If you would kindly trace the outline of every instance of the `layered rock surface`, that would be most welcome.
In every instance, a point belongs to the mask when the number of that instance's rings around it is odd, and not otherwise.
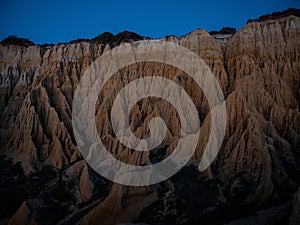
[[[143,138],[149,134],[148,123],[152,117],[161,116],[166,122],[168,128],[166,137],[160,146],[153,153],[133,151],[125,147],[116,139],[109,121],[109,109],[119,91],[131,81],[143,76],[163,76],[181,85],[192,98],[197,108],[202,125],[198,145],[191,163],[181,172],[167,181],[153,186],[136,188],[117,185],[109,182],[91,170],[78,151],[73,133],[71,116],[74,93],[82,75],[91,63],[110,48],[110,44],[92,43],[81,41],[71,44],[61,44],[47,47],[35,46],[0,45],[0,141],[1,153],[23,165],[25,177],[34,176],[38,179],[48,175],[39,173],[47,164],[53,171],[53,179],[43,182],[34,191],[26,194],[27,199],[12,218],[9,224],[47,224],[91,224],[100,220],[102,224],[114,224],[134,221],[147,223],[180,224],[195,224],[200,219],[214,223],[223,223],[235,218],[237,208],[240,216],[247,215],[254,210],[291,200],[299,185],[300,163],[300,17],[289,16],[283,18],[249,23],[227,40],[216,39],[204,30],[196,30],[182,37],[166,37],[166,41],[175,42],[193,51],[205,61],[215,75],[225,96],[227,111],[227,127],[224,141],[218,157],[208,169],[203,173],[194,168],[200,160],[209,135],[211,118],[206,97],[191,78],[176,68],[158,63],[148,62],[131,65],[123,69],[108,82],[100,94],[101,102],[97,103],[96,119],[98,132],[108,150],[118,159],[129,164],[139,165],[160,160],[172,152],[177,143],[180,130],[180,122],[176,110],[162,99],[148,98],[141,101],[133,107],[130,114],[131,120],[130,127],[137,137]],[[36,181],[30,178],[27,182],[29,186]],[[213,215],[219,215],[219,222]]]

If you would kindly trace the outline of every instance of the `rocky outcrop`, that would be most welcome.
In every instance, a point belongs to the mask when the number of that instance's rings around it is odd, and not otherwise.
[[[111,192],[103,202],[102,202],[83,217],[78,224],[80,225],[91,224],[96,224],[99,220],[104,225],[112,225],[130,221],[134,220],[141,213],[142,209],[148,206],[157,200],[157,195],[155,191],[148,187],[127,187],[121,186],[116,184],[112,186]]]
[[[133,221],[149,223],[179,224],[192,223],[200,219],[223,223],[234,218],[234,213],[238,208],[240,215],[248,215],[249,211],[271,206],[275,202],[289,201],[299,185],[300,159],[300,115],[299,111],[300,97],[300,18],[292,15],[274,20],[255,21],[248,24],[225,40],[217,39],[204,30],[196,30],[182,37],[166,36],[166,41],[174,42],[188,48],[197,54],[205,61],[217,78],[226,98],[227,116],[228,121],[223,145],[216,161],[203,174],[193,168],[200,160],[210,132],[210,114],[206,97],[190,78],[176,68],[158,63],[148,62],[131,65],[123,69],[108,82],[100,94],[101,104],[97,105],[96,123],[101,125],[97,129],[107,148],[118,159],[129,164],[140,165],[162,159],[172,152],[177,143],[180,130],[180,122],[175,109],[161,99],[149,98],[139,102],[131,111],[131,128],[137,137],[143,138],[149,134],[148,125],[151,118],[159,116],[165,120],[168,128],[166,137],[155,153],[141,153],[124,147],[116,139],[109,121],[109,110],[118,92],[131,81],[142,76],[163,76],[184,87],[195,103],[202,125],[196,152],[189,166],[182,173],[166,182],[155,186],[140,188],[125,187],[110,183],[93,172],[83,160],[77,148],[72,128],[71,114],[74,93],[81,77],[90,64],[104,52],[124,41],[132,41],[143,37],[126,32],[118,36],[104,34],[93,41],[76,41],[71,43],[45,46],[35,46],[0,45],[0,141],[1,153],[22,163],[27,176],[33,175],[47,164],[56,171],[56,179],[43,185],[39,194],[31,194],[31,200],[26,200],[12,218],[9,224],[43,224],[43,218],[52,217],[50,224],[60,223],[65,224],[91,224],[97,221],[107,224],[125,223]],[[156,213],[160,214],[160,218],[148,216]],[[49,209],[53,210],[55,217],[48,213]],[[113,45],[107,42],[113,39]]]
[[[43,203],[37,200],[29,200],[29,201],[25,203],[25,202],[23,203],[17,212],[11,219],[9,223],[9,225],[19,224],[20,225],[36,225],[39,224],[35,221],[36,217],[37,216],[32,213],[32,209],[36,208],[40,206]]]

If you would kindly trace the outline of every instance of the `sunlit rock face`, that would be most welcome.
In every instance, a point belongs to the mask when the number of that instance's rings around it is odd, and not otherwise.
[[[197,54],[204,60],[216,77],[225,96],[227,111],[227,127],[222,147],[217,158],[209,168],[203,172],[198,171],[197,165],[201,159],[210,131],[211,118],[208,103],[204,94],[187,74],[177,68],[159,63],[149,62],[134,64],[122,69],[109,80],[99,96],[95,118],[98,132],[109,152],[121,161],[134,165],[142,165],[165,158],[175,149],[180,133],[180,122],[176,109],[162,99],[148,98],[141,101],[133,107],[130,113],[130,128],[138,138],[143,138],[149,135],[148,123],[154,116],[160,116],[165,120],[168,128],[164,141],[154,152],[138,152],[124,147],[115,137],[110,121],[110,108],[118,92],[130,82],[141,77],[152,76],[163,76],[184,87],[196,105],[201,123],[201,130],[196,151],[190,163],[177,174],[165,182],[147,187],[127,187],[111,183],[94,172],[83,159],[77,147],[72,128],[72,104],[75,91],[81,77],[92,62],[116,45],[120,45],[122,38],[128,42],[144,39],[140,36],[125,33],[114,39],[109,35],[99,36],[99,41],[78,41],[71,43],[48,46],[37,46],[0,45],[0,141],[1,153],[6,156],[5,162],[8,167],[19,161],[22,166],[17,172],[4,169],[1,186],[6,190],[5,181],[11,182],[10,177],[15,176],[13,191],[23,193],[22,198],[17,198],[9,213],[2,215],[2,219],[12,217],[9,224],[95,224],[99,221],[103,224],[114,224],[130,222],[157,224],[198,224],[197,221],[204,220],[208,224],[223,223],[249,215],[257,210],[289,201],[294,198],[292,216],[289,224],[297,224],[299,196],[293,197],[300,183],[300,115],[299,111],[300,95],[300,17],[289,16],[273,20],[257,21],[249,23],[240,30],[224,39],[214,37],[204,30],[196,30],[182,37],[167,36],[164,40],[182,45]],[[113,44],[100,42],[104,36],[108,40],[115,40]],[[8,158],[14,159],[9,165]]]

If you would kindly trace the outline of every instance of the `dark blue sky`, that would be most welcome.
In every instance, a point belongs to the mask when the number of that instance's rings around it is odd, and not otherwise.
[[[0,40],[9,35],[15,35],[28,38],[36,43],[50,43],[65,42],[79,38],[91,38],[106,31],[111,32],[115,34],[121,31],[126,30],[133,31],[145,36],[156,37],[163,37],[171,34],[178,35],[182,35],[198,28],[204,28],[209,31],[214,30],[218,30],[225,26],[229,26],[240,28],[244,25],[249,18],[256,18],[264,14],[283,10],[291,7],[296,8],[300,8],[300,0],[252,0],[248,1],[238,0],[208,0],[204,1],[198,0],[165,1],[161,0],[143,1],[134,0],[130,1],[123,0],[113,1],[108,0],[102,1],[82,0],[64,1],[54,0],[50,1],[28,0],[1,0],[0,7],[1,18],[0,23]]]

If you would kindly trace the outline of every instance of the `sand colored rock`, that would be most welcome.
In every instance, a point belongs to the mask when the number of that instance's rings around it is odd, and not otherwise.
[[[244,185],[254,189],[245,201],[261,206],[294,193],[299,185],[300,157],[300,115],[299,111],[300,97],[300,17],[289,16],[283,18],[250,23],[226,40],[216,39],[204,30],[196,30],[182,37],[171,36],[165,39],[184,46],[196,53],[205,61],[217,78],[226,98],[227,116],[227,127],[224,141],[217,159],[211,168],[203,172],[211,179],[218,178],[222,183],[222,188],[230,198],[237,198],[236,189]],[[21,161],[27,175],[33,172],[39,167],[50,165],[57,170],[62,170],[77,184],[74,193],[77,203],[88,204],[94,197],[95,187],[87,166],[77,148],[73,133],[71,117],[73,96],[80,79],[84,72],[95,59],[110,49],[109,45],[84,42],[72,44],[61,44],[43,48],[39,46],[24,47],[12,45],[4,46],[0,45],[0,142],[1,152],[17,161]],[[118,92],[132,80],[145,76],[163,76],[183,86],[196,104],[201,122],[201,131],[196,152],[191,163],[197,164],[200,160],[209,135],[211,118],[207,101],[202,91],[198,89],[194,82],[181,71],[170,66],[152,62],[131,65],[123,69],[110,80],[99,95],[101,100],[97,105],[96,121],[98,132],[110,153],[120,160],[133,165],[144,165],[152,160],[152,155],[146,152],[136,152],[124,147],[115,138],[109,119],[109,110]],[[112,224],[129,222],[137,218],[142,209],[158,200],[156,188],[128,188],[114,184],[106,197],[83,217],[77,224],[90,224],[101,220],[105,224]],[[173,151],[177,143],[180,130],[180,122],[175,109],[161,99],[149,98],[141,101],[131,109],[130,127],[137,137],[142,138],[149,134],[148,123],[155,116],[161,116],[166,122],[168,130],[165,138],[159,148],[167,150],[160,157],[165,157]],[[30,210],[25,201],[9,224],[34,224],[34,218],[26,217]],[[296,207],[290,223],[295,225]]]

